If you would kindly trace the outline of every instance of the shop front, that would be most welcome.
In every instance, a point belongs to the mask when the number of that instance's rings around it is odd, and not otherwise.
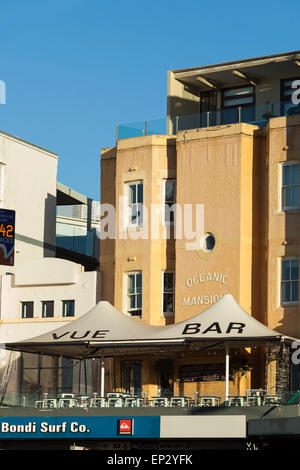
[[[218,397],[218,403],[227,402],[231,396],[244,396],[249,388],[265,389],[271,378],[266,376],[265,371],[256,369],[267,345],[284,345],[287,349],[294,340],[264,326],[241,308],[231,295],[225,295],[220,300],[203,312],[185,321],[166,326],[150,326],[121,313],[107,302],[99,302],[94,308],[77,320],[53,331],[34,338],[4,345],[7,349],[33,353],[74,358],[83,361],[100,358],[101,389],[93,391],[102,397],[113,392],[151,400],[156,397],[185,397],[195,403],[203,397]],[[105,389],[105,376],[108,372],[113,376],[110,381],[111,390]],[[112,358],[109,364],[113,364],[109,371],[105,370],[108,358]],[[268,390],[273,396],[277,390]]]

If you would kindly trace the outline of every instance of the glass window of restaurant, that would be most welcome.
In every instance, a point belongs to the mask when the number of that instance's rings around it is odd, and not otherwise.
[[[123,393],[129,394],[137,397],[141,396],[142,388],[142,361],[121,361],[121,385]]]

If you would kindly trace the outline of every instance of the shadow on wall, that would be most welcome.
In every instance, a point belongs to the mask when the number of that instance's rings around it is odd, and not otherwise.
[[[15,239],[43,249],[43,257],[55,257],[56,251],[56,197],[48,193],[45,200],[44,217],[43,240],[39,240],[16,232]]]
[[[44,254],[43,252],[44,257],[54,257],[56,250],[56,197],[48,193],[45,200],[44,221]]]

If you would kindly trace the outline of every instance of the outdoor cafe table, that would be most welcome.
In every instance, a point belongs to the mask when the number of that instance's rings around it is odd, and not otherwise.
[[[170,398],[168,397],[153,396],[151,401],[152,406],[157,406],[168,407],[170,402],[169,403]]]
[[[171,397],[170,400],[170,404],[171,406],[180,407],[189,406],[190,402],[191,402],[191,398],[189,397],[180,397],[176,396],[178,397]]]
[[[245,390],[246,394],[246,401],[248,406],[252,404],[253,405],[257,405],[259,406],[263,404],[264,398],[267,392],[267,390],[261,389],[247,389],[249,390]]]
[[[108,406],[107,402],[107,398],[106,397],[102,397],[96,393],[93,393],[92,396],[92,398],[90,398],[90,407],[106,407]]]
[[[220,397],[214,396],[200,396],[199,399],[199,405],[202,406],[219,406],[220,402]]]
[[[139,396],[127,396],[126,398],[125,396],[124,403],[125,407],[145,407],[147,402],[146,399]]]

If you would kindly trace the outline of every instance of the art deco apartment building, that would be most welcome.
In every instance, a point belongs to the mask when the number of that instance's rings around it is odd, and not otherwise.
[[[244,310],[269,327],[292,337],[300,338],[299,279],[300,235],[299,167],[300,163],[300,110],[296,83],[300,78],[300,52],[271,56],[168,72],[168,114],[165,132],[155,132],[150,121],[142,127],[119,126],[116,147],[101,150],[101,205],[110,204],[116,208],[115,236],[101,240],[102,296],[125,314],[152,325],[165,325],[190,318],[206,309],[226,294],[231,294]],[[186,395],[223,393],[224,352],[216,349],[196,354],[175,354],[171,357],[142,355],[116,360],[116,387],[136,393],[142,391],[152,395],[172,393]],[[243,394],[245,389],[263,386],[271,390],[279,380],[275,365],[270,361],[265,370],[266,348],[236,351],[231,366],[230,395]],[[192,229],[179,231],[188,206],[192,214],[185,221],[193,221]],[[290,388],[299,389],[297,370],[292,365]],[[198,204],[204,227],[196,227]],[[168,209],[176,203],[174,212]]]

